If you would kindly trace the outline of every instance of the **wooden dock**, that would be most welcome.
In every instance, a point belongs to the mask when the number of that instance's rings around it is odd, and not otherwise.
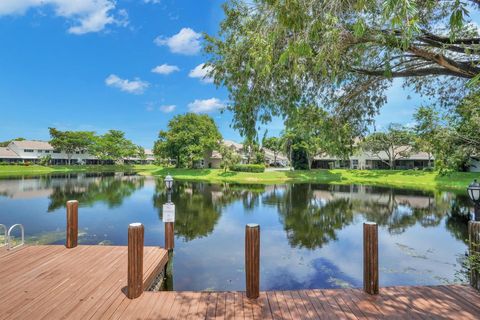
[[[470,287],[457,285],[416,287],[381,287],[379,295],[369,295],[358,289],[280,291],[260,292],[260,298],[250,301],[243,292],[145,292],[138,298],[133,300],[126,298],[125,291],[127,280],[127,247],[105,246],[80,246],[69,250],[62,246],[28,246],[9,252],[0,248],[0,319],[480,319],[480,294]],[[159,270],[163,268],[168,258],[167,250],[145,246],[144,267],[144,280],[148,284]]]
[[[48,245],[50,246],[27,246],[11,251],[0,249],[0,319],[107,319],[125,300],[132,301],[125,296],[125,289],[127,282],[127,247],[111,246],[79,246],[73,249],[67,249],[63,246]],[[144,279],[145,287],[150,285],[158,272],[162,270],[168,259],[168,251],[157,247],[144,247]]]

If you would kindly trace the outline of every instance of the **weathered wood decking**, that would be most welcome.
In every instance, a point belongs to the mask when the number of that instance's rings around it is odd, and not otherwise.
[[[142,296],[134,300],[127,299],[123,291],[127,277],[127,247],[83,246],[68,250],[61,246],[36,246],[21,248],[9,253],[0,247],[0,319],[480,319],[480,294],[467,286],[392,287],[381,288],[378,296],[367,295],[360,289],[277,291],[261,292],[258,300],[248,300],[243,292],[144,292]],[[163,267],[167,259],[167,251],[159,248],[145,247],[144,268],[144,278],[149,282],[155,271]]]
[[[0,249],[0,319],[73,319],[108,318],[124,300],[129,300],[124,293],[127,282],[127,247],[107,246],[80,246],[73,249],[67,249],[63,246],[55,246],[27,246],[10,252]],[[147,285],[152,282],[159,270],[164,267],[168,259],[168,252],[164,249],[153,247],[144,247],[144,280]]]

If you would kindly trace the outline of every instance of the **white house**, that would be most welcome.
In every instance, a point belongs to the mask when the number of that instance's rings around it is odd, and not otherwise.
[[[205,152],[204,158],[196,164],[197,167],[206,168],[220,168],[222,157],[220,153],[216,150],[209,150]],[[248,152],[243,144],[239,143],[229,140],[224,140],[220,143],[230,148],[240,156],[240,163],[245,165],[248,161]],[[265,161],[267,165],[274,165],[275,158],[273,151],[263,148],[265,156]],[[276,155],[276,163],[275,165],[286,166],[288,165],[288,161],[287,157],[280,153]]]
[[[13,141],[9,143],[7,147],[0,147],[0,162],[27,162],[36,163],[40,161],[43,157],[50,156],[52,164],[68,164],[68,155],[62,151],[54,149],[49,142],[33,140],[24,140],[20,141]],[[84,151],[79,151],[71,155],[71,164],[97,164],[101,162],[95,156],[91,155]],[[153,152],[149,149],[145,149],[146,158],[145,163],[152,163],[154,160]],[[125,159],[134,162],[142,161],[144,160],[133,158],[131,159]]]
[[[361,151],[351,156],[350,156],[348,160],[344,160],[326,155],[316,156],[312,164],[312,168],[322,168],[327,169],[338,168],[361,169],[390,169],[388,164],[389,158],[386,152],[381,152],[377,154]],[[429,165],[433,167],[434,157],[425,152],[414,152],[405,157],[395,160],[395,169],[413,169],[417,168],[420,169],[428,167]]]

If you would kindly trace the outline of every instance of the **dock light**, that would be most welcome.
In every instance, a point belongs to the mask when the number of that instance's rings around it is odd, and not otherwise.
[[[474,209],[475,219],[476,221],[480,221],[480,183],[478,183],[476,179],[468,186],[467,191],[470,198],[474,204]]]
[[[173,181],[174,181],[172,176],[169,174],[165,177],[164,181],[165,185],[168,190],[171,190],[173,186]]]

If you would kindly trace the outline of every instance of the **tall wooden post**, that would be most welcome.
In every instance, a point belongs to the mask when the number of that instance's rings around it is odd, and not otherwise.
[[[469,221],[468,229],[469,233],[469,254],[471,257],[475,255],[480,256],[480,221]],[[475,270],[471,268],[470,275],[470,285],[480,291],[480,270]]]
[[[166,222],[165,225],[165,249],[169,250],[169,251],[174,249],[174,222]]]
[[[377,223],[367,222],[363,224],[363,236],[364,258],[364,291],[369,294],[379,294],[379,279],[378,256],[378,228]]]
[[[144,226],[140,223],[133,223],[129,225],[128,232],[128,273],[127,296],[128,298],[133,299],[138,298],[143,292],[143,264],[144,242]]]
[[[66,207],[67,211],[66,212],[67,227],[66,228],[66,248],[73,248],[77,246],[78,242],[78,200],[71,200],[66,202]]]
[[[246,281],[246,294],[249,299],[255,299],[259,297],[259,281],[260,269],[259,271],[260,263],[259,264],[260,256],[260,226],[257,224],[247,224],[245,232],[245,259]]]

